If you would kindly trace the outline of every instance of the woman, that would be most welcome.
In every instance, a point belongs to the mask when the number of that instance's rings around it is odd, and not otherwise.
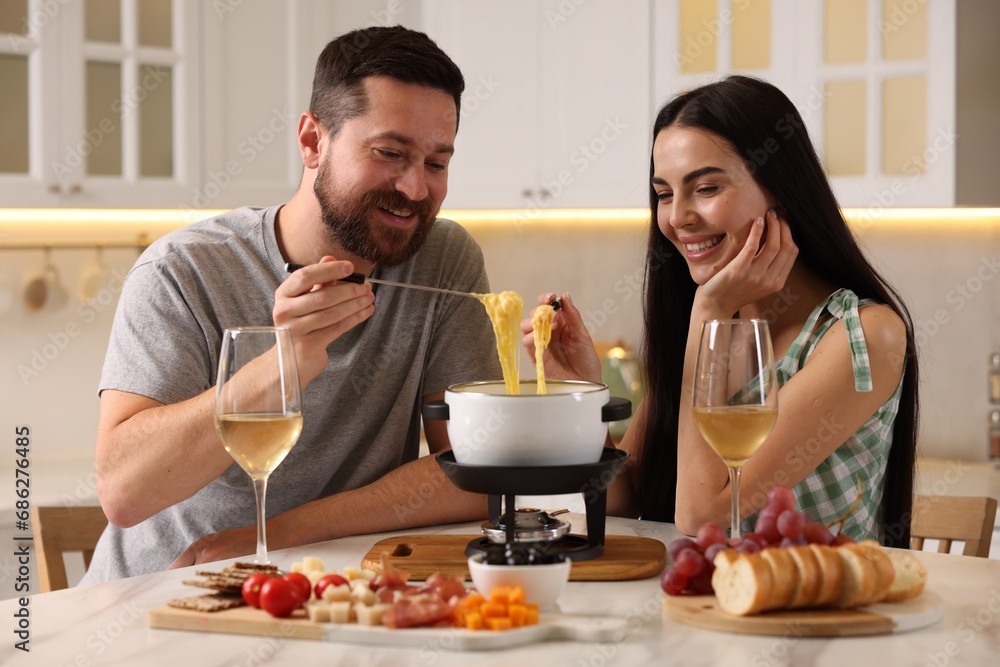
[[[767,504],[767,492],[776,485],[794,487],[800,509],[824,523],[845,515],[859,499],[842,529],[856,539],[875,538],[890,546],[908,546],[917,417],[917,364],[911,319],[900,298],[865,258],[847,226],[796,108],[784,94],[766,82],[743,76],[732,76],[675,97],[659,112],[654,127],[650,186],[651,220],[644,290],[645,331],[642,355],[647,392],[620,446],[631,453],[634,466],[611,490],[609,511],[674,523],[691,535],[706,521],[728,526],[730,494],[726,467],[698,433],[691,416],[691,385],[702,320],[734,317],[768,319],[779,366],[779,417],[770,435],[743,469],[741,514],[746,519]],[[566,294],[558,311],[545,368],[553,377],[573,377],[600,381],[600,366],[580,314]],[[539,302],[546,303],[556,295],[543,294]],[[524,344],[534,353],[530,334]]]

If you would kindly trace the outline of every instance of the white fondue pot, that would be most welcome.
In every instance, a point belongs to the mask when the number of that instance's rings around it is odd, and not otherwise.
[[[608,434],[608,422],[626,420],[631,414],[631,403],[626,399],[612,398],[605,384],[580,381],[550,380],[546,382],[547,395],[536,395],[536,381],[521,381],[519,395],[508,395],[503,382],[477,382],[455,385],[446,389],[444,401],[425,404],[422,411],[424,419],[444,419],[456,462],[460,464],[491,466],[553,466],[589,464],[599,462]]]

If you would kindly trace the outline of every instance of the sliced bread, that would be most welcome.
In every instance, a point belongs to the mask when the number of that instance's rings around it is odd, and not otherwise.
[[[807,546],[795,546],[793,547],[783,547],[793,559],[797,570],[798,578],[795,594],[788,606],[792,608],[810,607],[815,605],[820,592],[821,578],[818,561],[814,552]]]
[[[843,577],[840,594],[833,604],[841,608],[849,608],[869,603],[872,599],[876,584],[877,573],[874,564],[860,550],[841,547],[836,550],[841,561]]]
[[[886,596],[883,601],[890,602],[899,602],[916,597],[922,593],[927,579],[927,572],[923,565],[913,556],[904,550],[892,550],[887,552],[890,561],[894,569],[895,576]]]
[[[742,554],[737,558],[721,559],[717,556],[715,560],[716,568],[712,578],[712,582],[719,605],[727,613],[742,616],[758,613],[766,609],[771,596],[773,581],[770,566],[760,553]]]
[[[875,583],[870,600],[859,602],[859,604],[868,604],[882,601],[887,595],[895,577],[895,571],[891,561],[885,549],[877,542],[873,540],[867,540],[860,543],[851,545],[844,545],[850,549],[855,549],[871,562],[875,569],[876,576]]]
[[[819,592],[816,597],[815,606],[825,606],[833,604],[839,597],[843,581],[842,564],[835,547],[810,543],[809,548],[813,551],[819,565],[820,577]]]
[[[772,581],[772,592],[766,604],[766,609],[780,609],[788,607],[795,596],[799,583],[799,574],[795,561],[785,548],[778,547],[769,547],[759,552],[771,569]]]

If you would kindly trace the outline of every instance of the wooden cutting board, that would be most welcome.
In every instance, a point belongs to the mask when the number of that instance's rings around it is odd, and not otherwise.
[[[925,590],[918,598],[900,603],[883,603],[855,609],[813,609],[778,611],[743,617],[731,615],[720,609],[715,596],[662,596],[665,616],[676,621],[701,628],[744,634],[796,637],[828,637],[874,635],[906,632],[929,626],[941,620],[943,614],[941,597],[934,592]]]
[[[445,575],[455,575],[470,579],[465,552],[466,545],[482,535],[404,535],[397,537],[384,539],[376,543],[362,559],[362,566],[381,572],[381,553],[388,552],[393,565],[410,574],[414,580],[423,580],[437,571]],[[605,540],[604,553],[596,558],[574,562],[570,574],[570,581],[605,581],[641,579],[656,576],[665,568],[666,548],[659,540],[635,536],[608,535]]]
[[[474,631],[456,628],[427,628],[393,629],[381,626],[373,627],[350,624],[316,623],[307,620],[304,610],[298,610],[289,618],[275,618],[258,609],[244,607],[209,613],[163,606],[148,612],[148,624],[153,628],[261,636],[266,637],[306,639],[385,646],[422,647],[429,650],[436,648],[459,651],[500,649],[546,640],[574,640],[590,642],[610,642],[625,630],[626,619],[542,613],[539,624],[500,632]]]

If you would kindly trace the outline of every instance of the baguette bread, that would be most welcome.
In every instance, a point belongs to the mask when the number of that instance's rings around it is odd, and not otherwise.
[[[840,563],[840,559],[836,548],[824,545],[810,544],[808,548],[812,550],[817,559],[821,576],[821,581],[815,604],[817,606],[826,606],[832,604],[838,599],[843,583],[843,573]]]
[[[875,590],[877,573],[875,567],[869,559],[859,550],[846,548],[840,548],[836,551],[841,561],[843,578],[839,596],[834,602],[835,606],[842,608],[854,607],[869,603],[873,599]]]
[[[712,582],[720,608],[729,613],[742,616],[772,610],[827,606],[846,608],[866,605],[881,601],[900,601],[915,597],[922,592],[928,574],[919,561],[904,551],[887,551],[874,541],[835,547],[814,544],[791,547],[768,547],[759,553],[741,554],[732,549],[720,551],[715,558]]]
[[[789,608],[799,588],[800,575],[794,559],[788,550],[779,548],[765,548],[760,553],[771,569],[773,589],[767,605],[767,609],[774,609]]]
[[[863,604],[880,602],[885,599],[891,587],[895,577],[894,567],[887,553],[877,541],[868,540],[857,544],[845,545],[846,548],[853,549],[861,553],[863,557],[869,559],[875,569],[876,575],[874,589],[870,601]]]
[[[796,546],[794,547],[775,547],[785,549],[791,556],[795,564],[798,574],[798,585],[794,596],[788,608],[799,608],[815,606],[820,593],[821,579],[821,574],[819,570],[819,563],[813,551],[807,546]]]
[[[736,558],[725,558],[721,559],[717,556],[715,562],[719,562],[712,576],[712,583],[721,607],[729,613],[741,616],[755,614],[768,609],[768,604],[773,588],[771,569],[768,563],[760,553],[741,554]]]
[[[886,602],[899,602],[916,597],[922,593],[927,577],[927,571],[920,562],[906,551],[888,551],[888,557],[894,568],[895,576],[884,600]]]

